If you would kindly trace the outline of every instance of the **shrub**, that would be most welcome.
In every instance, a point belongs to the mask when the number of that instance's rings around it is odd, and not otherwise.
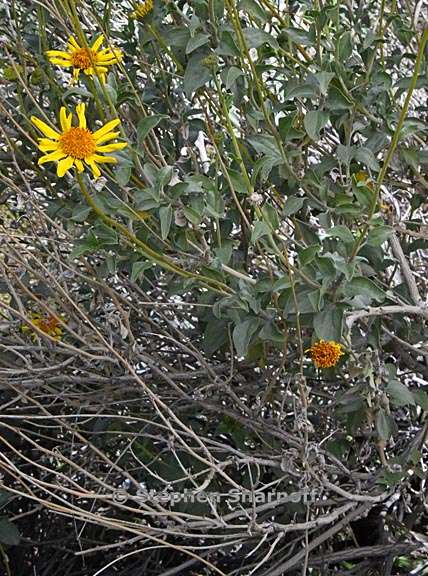
[[[421,7],[399,2],[342,3],[209,0],[129,3],[67,0],[32,3],[19,0],[0,7],[2,52],[0,196],[2,200],[0,422],[3,517],[0,521],[1,561],[7,574],[116,574],[197,575],[368,574],[371,568],[402,575],[420,564],[426,508],[427,376],[426,196],[427,192],[426,53],[428,31],[423,29]]]

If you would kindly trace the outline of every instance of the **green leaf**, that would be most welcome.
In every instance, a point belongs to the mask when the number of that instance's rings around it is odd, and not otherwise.
[[[206,84],[211,79],[211,74],[208,68],[202,65],[201,61],[203,57],[199,54],[194,54],[189,60],[184,74],[183,83],[185,93],[188,98],[191,98],[193,93],[198,89]]]
[[[368,278],[362,277],[355,277],[347,284],[346,289],[346,293],[351,296],[366,296],[376,301],[381,302],[386,298],[385,292],[376,285],[373,281]]]
[[[183,211],[185,216],[188,221],[195,225],[199,225],[202,219],[202,215],[194,209],[190,207],[184,206]]]
[[[237,78],[243,75],[243,70],[235,66],[231,66],[227,71],[225,83],[227,89],[229,90],[236,82]]]
[[[337,49],[339,61],[342,63],[346,62],[352,53],[352,36],[350,31],[346,31],[340,38],[338,44]]]
[[[99,242],[95,235],[92,231],[89,231],[87,236],[85,238],[77,240],[74,244],[74,246],[70,255],[70,259],[78,258],[85,253],[92,252],[96,251],[99,246]]]
[[[340,162],[345,165],[349,165],[352,159],[353,155],[353,150],[351,146],[347,146],[340,144],[339,144],[337,148],[337,157]]]
[[[118,244],[119,238],[117,233],[114,229],[107,225],[101,222],[93,229],[97,238],[99,247],[106,245],[114,245]]]
[[[415,399],[416,404],[420,406],[424,411],[428,412],[428,392],[421,390],[416,390],[412,393]]]
[[[379,247],[390,237],[394,230],[391,226],[381,225],[377,226],[370,231],[367,238],[367,243],[372,246]]]
[[[252,17],[260,19],[262,22],[266,22],[268,20],[268,16],[259,3],[254,0],[241,0],[239,3],[239,8],[247,11]],[[213,3],[214,5],[217,1]]]
[[[81,98],[94,98],[94,95],[90,92],[84,88],[76,86],[69,89],[65,91],[61,98],[63,103],[66,104],[67,99],[72,95],[76,95],[80,97]]]
[[[274,49],[279,49],[279,44],[275,37],[268,33],[258,28],[245,28],[243,32],[247,44],[249,48],[257,48],[266,43]]]
[[[408,138],[408,137],[418,133],[426,131],[427,127],[426,123],[421,120],[414,118],[407,118],[404,122],[402,128],[400,132],[400,139]]]
[[[286,94],[286,99],[290,100],[294,98],[312,98],[318,95],[317,89],[314,84],[306,83],[295,85],[290,85],[290,87],[287,87]]]
[[[154,183],[153,187],[158,195],[157,197],[159,198],[163,191],[164,187],[168,185],[173,175],[173,166],[164,166],[157,172]]]
[[[0,490],[0,507],[2,507],[4,506],[12,499],[14,495],[11,493],[5,490]]]
[[[295,43],[299,44],[303,46],[312,46],[314,43],[314,39],[313,34],[302,29],[298,28],[289,27],[284,30],[285,34]]]
[[[276,230],[279,226],[280,222],[279,221],[277,208],[268,202],[267,202],[263,205],[262,210],[264,220],[270,227],[272,230]]]
[[[314,316],[313,325],[316,334],[319,339],[329,340],[333,340],[339,343],[342,337],[343,311],[343,308],[336,305],[335,306],[331,305],[326,307],[326,308]]]
[[[305,266],[312,262],[319,251],[320,251],[321,247],[319,244],[314,244],[302,250],[298,255],[299,261],[301,265],[301,266]]]
[[[212,317],[207,324],[204,332],[203,341],[203,346],[205,351],[208,356],[210,356],[221,347],[228,342],[228,324],[226,321],[217,319]]]
[[[214,252],[216,256],[222,264],[228,264],[232,256],[233,248],[233,243],[234,242],[225,240],[222,246],[220,247],[215,248]]]
[[[305,201],[305,199],[301,197],[294,196],[290,196],[292,197],[287,198],[283,211],[284,216],[290,216],[294,214],[299,211],[302,207]]]
[[[21,536],[17,528],[8,518],[4,517],[0,517],[0,542],[7,545],[16,545],[20,544]]]
[[[233,333],[233,340],[238,357],[245,357],[247,353],[249,345],[254,335],[260,327],[260,320],[256,318],[250,318],[246,320],[235,326]]]
[[[339,238],[341,240],[346,243],[353,243],[355,239],[352,233],[349,228],[344,225],[337,225],[330,229],[326,232],[326,236],[329,237]]]
[[[378,162],[373,152],[369,148],[365,147],[360,147],[353,151],[353,158],[358,161],[366,165],[370,170],[379,171],[380,167]]]
[[[391,416],[386,413],[384,409],[379,409],[379,410],[376,416],[376,427],[379,437],[384,440],[388,440],[392,434],[394,429],[394,422],[391,417]]]
[[[128,183],[130,179],[132,172],[132,166],[128,164],[122,164],[116,169],[115,173],[115,177],[118,184],[122,186],[126,186]]]
[[[253,146],[258,153],[264,154],[272,158],[278,162],[278,163],[282,163],[282,158],[280,150],[278,148],[277,143],[274,137],[270,135],[260,135],[248,138],[248,142]]]
[[[251,243],[253,244],[258,240],[264,236],[268,235],[272,232],[271,231],[269,227],[265,222],[261,221],[256,221],[251,235]]]
[[[323,96],[327,95],[329,85],[332,79],[334,78],[335,74],[333,73],[323,71],[314,75],[318,82],[320,87],[320,91]]]
[[[409,405],[415,405],[415,399],[411,391],[403,384],[397,380],[391,380],[386,388],[386,392],[387,392],[391,399],[392,404],[399,407]]]
[[[208,34],[198,33],[195,36],[190,38],[187,44],[186,49],[186,54],[189,54],[201,46],[207,44],[212,36]]]
[[[85,206],[84,204],[77,204],[73,209],[72,215],[71,218],[73,221],[80,222],[84,222],[91,211],[93,209],[89,206]]]
[[[325,127],[329,120],[329,116],[328,112],[321,111],[317,110],[314,110],[307,113],[304,118],[304,125],[307,133],[310,138],[315,141],[319,140],[320,130]]]
[[[134,282],[140,277],[143,272],[153,266],[153,263],[149,261],[137,261],[139,262],[134,262],[132,266],[131,277],[131,281]]]
[[[328,92],[328,98],[327,102],[329,107],[332,111],[338,111],[351,109],[353,105],[353,101],[347,96],[338,88],[332,84]]]
[[[169,116],[164,114],[156,114],[154,115],[148,116],[140,120],[137,127],[137,138],[139,145],[143,142],[149,132],[156,127],[163,118],[169,118]]]
[[[171,205],[164,207],[159,208],[159,214],[161,225],[161,233],[162,239],[166,239],[169,233],[172,221],[173,215],[173,210]]]

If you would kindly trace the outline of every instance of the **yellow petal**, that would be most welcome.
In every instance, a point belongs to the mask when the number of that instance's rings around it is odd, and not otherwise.
[[[45,53],[49,59],[58,57],[58,58],[69,61],[71,64],[71,56],[68,52],[64,51],[54,50],[49,50],[45,52]]]
[[[126,142],[122,142],[120,143],[114,143],[103,146],[97,146],[96,149],[97,152],[107,153],[112,152],[116,150],[120,150],[125,148],[128,144]]]
[[[113,51],[108,49],[97,54],[97,61],[101,63],[102,64],[113,64],[119,62],[122,58],[122,54],[121,50],[117,49]]]
[[[75,165],[78,171],[79,172],[83,172],[84,168],[83,162],[79,159],[75,159]]]
[[[72,36],[71,35],[68,39],[68,45],[73,48],[73,52],[74,50],[78,50],[81,48],[76,39]]]
[[[118,61],[117,59],[113,58],[98,58],[97,60],[97,64],[104,67],[109,66],[111,66],[117,63]]]
[[[94,52],[98,51],[104,40],[104,36],[102,33],[95,41],[91,47]]]
[[[96,154],[92,154],[89,159],[90,162],[105,163],[117,164],[117,159],[113,157],[109,156],[104,156]]]
[[[47,152],[51,151],[58,150],[59,144],[59,142],[57,142],[47,139],[40,139],[39,141],[38,148],[43,152]],[[41,143],[40,140],[45,140],[45,143]]]
[[[76,111],[78,116],[79,122],[79,127],[85,129],[87,126],[85,114],[85,104],[83,103],[79,103],[76,107]]]
[[[70,82],[71,85],[74,85],[78,81],[80,70],[79,68],[73,68],[73,74],[72,78]]]
[[[102,143],[112,139],[117,138],[120,134],[119,130],[115,132],[109,132],[96,139],[96,144],[97,146]]]
[[[63,60],[61,60],[57,58],[53,58],[49,59],[50,63],[66,68],[71,66],[72,65],[71,62]]]
[[[101,174],[101,173],[98,167],[95,163],[96,162],[86,160],[87,165],[90,167],[93,173],[95,179],[97,179]]]
[[[121,53],[121,50],[119,49],[112,49],[109,47],[98,52],[98,54],[97,54],[99,58],[108,57],[113,57],[115,52]]]
[[[74,162],[74,158],[70,156],[67,156],[67,157],[60,161],[57,166],[57,176],[59,177],[63,177],[66,172],[73,166]]]
[[[72,119],[72,115],[71,113],[67,115],[67,112],[65,107],[61,107],[60,112],[60,122],[63,133],[71,128]]]
[[[93,134],[94,139],[97,141],[97,139],[106,134],[112,130],[117,126],[120,124],[120,119],[116,118],[107,123]]]
[[[31,122],[46,136],[55,140],[57,140],[60,138],[60,134],[47,125],[45,122],[38,118],[34,116],[31,117]]]
[[[60,160],[66,156],[66,154],[60,150],[58,150],[51,153],[41,157],[38,161],[38,164],[41,165],[47,162],[55,161]]]

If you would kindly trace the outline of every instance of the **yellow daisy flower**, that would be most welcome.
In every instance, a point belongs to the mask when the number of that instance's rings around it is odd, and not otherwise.
[[[31,313],[31,323],[40,330],[46,334],[59,341],[62,338],[64,331],[60,323],[60,320],[57,316],[49,314],[43,315],[36,313]],[[31,330],[30,326],[24,325],[22,327],[22,332],[27,332]],[[64,321],[64,317],[61,316],[61,320]],[[36,336],[33,332],[34,339]]]
[[[95,178],[102,175],[96,163],[116,163],[117,159],[111,156],[104,156],[103,153],[110,153],[125,148],[128,144],[125,142],[102,145],[104,143],[118,137],[120,133],[111,131],[121,122],[118,118],[108,122],[102,127],[94,132],[88,129],[85,114],[85,104],[81,103],[75,107],[79,122],[78,127],[72,126],[72,113],[67,114],[66,108],[61,106],[60,117],[61,132],[57,132],[40,119],[34,116],[31,117],[31,122],[44,134],[45,138],[39,138],[38,149],[47,154],[41,157],[38,162],[39,165],[53,161],[57,161],[57,176],[62,177],[73,165],[81,173],[84,169],[84,163],[90,167]]]
[[[341,344],[334,341],[328,341],[320,340],[312,345],[312,347],[306,352],[309,352],[313,361],[317,368],[329,368],[335,366],[344,354]]]
[[[131,13],[131,18],[142,20],[153,10],[153,0],[145,0],[145,1],[138,3],[135,10]]]
[[[90,47],[81,47],[75,38],[71,36],[68,40],[67,47],[68,51],[54,50],[45,51],[50,62],[65,68],[73,67],[73,75],[71,83],[77,82],[81,70],[87,75],[94,76],[98,76],[103,83],[105,83],[106,74],[108,71],[108,67],[121,61],[122,57],[122,53],[120,49],[116,49],[107,48],[99,50],[104,40],[104,35],[100,35]]]

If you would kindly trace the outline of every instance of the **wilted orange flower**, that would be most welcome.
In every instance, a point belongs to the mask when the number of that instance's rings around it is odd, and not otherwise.
[[[64,332],[60,322],[60,320],[57,316],[50,314],[42,315],[34,312],[31,316],[31,323],[40,330],[49,336],[57,340],[60,340]],[[22,331],[27,332],[31,330],[27,325],[22,327]]]
[[[326,341],[322,339],[315,343],[314,343],[308,351],[310,353],[311,357],[317,368],[329,368],[335,366],[339,361],[341,356],[344,355],[341,344],[334,341]]]
[[[372,191],[374,186],[373,181],[372,181],[367,173],[363,171],[358,171],[354,176],[357,183],[357,184],[361,183],[366,184],[364,185]]]

